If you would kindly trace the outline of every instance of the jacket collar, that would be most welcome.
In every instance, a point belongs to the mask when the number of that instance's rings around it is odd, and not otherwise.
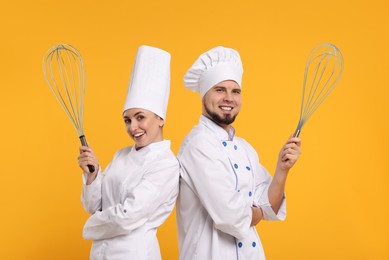
[[[227,141],[233,141],[233,140],[235,133],[235,129],[231,126],[230,125],[229,133],[210,119],[203,115],[201,115],[200,120],[200,124],[204,126],[210,130],[214,135],[216,135],[219,139]]]
[[[130,157],[132,157],[137,163],[142,164],[150,159],[154,158],[157,155],[161,153],[161,151],[168,150],[170,150],[170,140],[162,140],[164,141],[156,142],[152,143],[138,150],[135,149],[135,145],[132,146],[130,152]]]

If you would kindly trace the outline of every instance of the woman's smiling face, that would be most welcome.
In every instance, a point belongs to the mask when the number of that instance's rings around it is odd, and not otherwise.
[[[123,118],[126,126],[126,130],[130,137],[134,140],[136,149],[140,149],[152,143],[156,142],[163,141],[162,128],[164,124],[164,120],[152,112],[148,110],[139,108],[133,108],[126,110],[123,114]]]

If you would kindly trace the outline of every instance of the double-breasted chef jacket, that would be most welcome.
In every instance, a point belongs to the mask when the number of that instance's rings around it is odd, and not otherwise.
[[[235,136],[233,127],[229,133],[202,114],[199,124],[193,128],[183,142],[177,157],[180,162],[180,192],[177,202],[177,220],[178,224],[180,260],[256,260],[265,259],[263,248],[255,227],[251,226],[252,216],[252,211],[251,207],[256,206],[262,209],[265,220],[283,220],[286,216],[285,197],[277,214],[272,210],[268,197],[268,190],[272,177],[259,162],[257,154],[251,145],[241,138]]]
[[[90,258],[94,259],[123,260],[127,259],[140,260],[152,260],[161,259],[159,245],[156,235],[157,229],[167,218],[173,210],[178,192],[179,170],[179,163],[170,149],[170,141],[165,140],[160,142],[153,143],[139,150],[132,146],[124,148],[118,151],[103,173],[99,172],[97,178],[89,185],[85,185],[86,177],[84,172],[83,180],[82,203],[86,211],[92,214],[85,224],[83,231],[83,237],[93,241]]]

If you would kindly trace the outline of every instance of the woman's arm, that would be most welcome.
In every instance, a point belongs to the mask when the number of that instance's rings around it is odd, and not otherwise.
[[[83,188],[81,197],[81,201],[84,208],[90,215],[101,209],[101,187],[103,176],[100,170],[99,164],[97,159],[92,148],[85,146],[80,146],[80,154],[78,158],[78,163],[80,167],[83,171]],[[89,172],[88,165],[92,165],[95,167],[95,171],[93,173]]]
[[[83,233],[84,239],[97,240],[110,238],[131,233],[134,230],[145,224],[156,212],[159,207],[170,204],[169,210],[172,210],[178,193],[179,169],[178,162],[174,157],[174,160],[160,160],[157,164],[150,167],[150,171],[146,173],[136,187],[127,191],[127,196],[123,204],[118,204],[102,211],[98,211],[88,219],[84,227]]]

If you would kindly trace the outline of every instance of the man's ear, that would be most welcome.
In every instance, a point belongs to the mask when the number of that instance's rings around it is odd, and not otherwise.
[[[159,125],[159,127],[163,127],[165,123],[165,122],[166,121],[161,118]]]

